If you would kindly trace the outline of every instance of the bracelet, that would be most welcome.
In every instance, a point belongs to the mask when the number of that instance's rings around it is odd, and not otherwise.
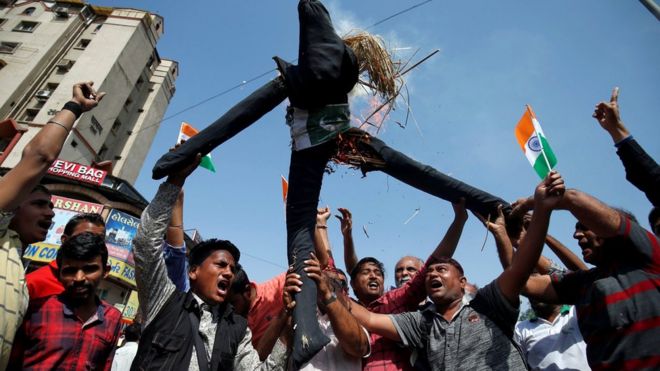
[[[183,225],[171,225],[167,227],[170,228],[178,228],[182,229],[183,227]]]
[[[324,299],[322,302],[323,305],[327,307],[329,305],[337,300],[337,297],[335,293],[333,292],[330,298],[326,300]]]
[[[83,112],[82,106],[78,103],[73,101],[69,101],[63,106],[62,110],[68,110],[74,114],[77,120],[82,114]]]
[[[316,228],[323,229],[327,229],[327,225],[318,225],[317,223]]]
[[[61,123],[51,119],[45,124],[54,124],[59,126],[63,128],[67,133],[67,135],[70,131],[70,129],[66,127],[66,126]]]

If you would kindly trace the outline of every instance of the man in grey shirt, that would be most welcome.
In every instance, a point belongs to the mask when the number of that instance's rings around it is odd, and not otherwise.
[[[555,172],[551,172],[535,190],[535,213],[520,248],[511,265],[495,280],[477,292],[475,298],[468,302],[462,300],[467,282],[460,264],[452,258],[443,258],[428,266],[425,279],[426,290],[433,303],[421,311],[390,315],[372,313],[357,305],[352,306],[352,313],[368,330],[420,351],[415,365],[422,369],[444,370],[525,370],[526,366],[520,353],[511,340],[519,311],[519,294],[540,256],[552,208],[561,199],[564,189],[563,179]]]
[[[161,247],[177,196],[186,178],[199,165],[199,155],[195,162],[184,169],[171,174],[160,187],[154,199],[144,210],[138,232],[134,240],[134,251],[136,266],[136,282],[138,289],[140,304],[144,314],[144,331],[132,369],[172,369],[209,370],[223,369],[248,370],[283,370],[286,363],[286,347],[279,341],[265,362],[261,362],[251,343],[251,333],[244,318],[233,313],[233,308],[226,300],[240,252],[230,241],[212,240],[202,242],[191,251],[188,275],[191,289],[188,293],[179,292],[168,277]]]

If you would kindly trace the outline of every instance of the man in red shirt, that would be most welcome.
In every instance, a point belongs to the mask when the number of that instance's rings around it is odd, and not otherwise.
[[[57,295],[63,292],[64,288],[58,278],[58,269],[57,260],[53,260],[52,262],[26,275],[26,281],[29,293],[30,302],[53,295]],[[105,223],[100,214],[90,213],[82,213],[72,217],[67,223],[61,238],[62,245],[68,239],[84,232],[88,232],[103,236],[105,235]]]
[[[64,288],[64,292],[58,295],[31,302],[22,325],[17,332],[8,369],[50,370],[55,369],[99,369],[110,370],[115,347],[119,336],[121,313],[108,303],[99,299],[95,294],[99,283],[109,274],[108,253],[103,235],[86,232],[67,239],[58,251],[57,259],[59,279]]]

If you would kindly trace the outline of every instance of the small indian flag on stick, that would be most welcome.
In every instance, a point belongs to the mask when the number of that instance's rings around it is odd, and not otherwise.
[[[179,144],[183,141],[185,141],[196,135],[199,131],[186,122],[182,122],[180,129],[179,135],[177,140],[177,144]],[[203,156],[199,166],[208,170],[215,173],[216,172],[215,167],[212,161],[210,154],[206,154],[208,155]]]
[[[550,171],[557,164],[557,160],[542,130],[540,125],[535,116],[531,106],[526,105],[526,110],[515,129],[515,134],[518,142],[528,160],[541,178],[545,178]]]

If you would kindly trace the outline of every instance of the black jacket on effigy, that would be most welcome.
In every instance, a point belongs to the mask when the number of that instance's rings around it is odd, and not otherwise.
[[[194,341],[193,333],[199,329],[194,329],[189,317],[191,312],[198,314],[202,312],[197,302],[194,298],[192,292],[185,293],[175,290],[151,323],[144,330],[140,339],[138,350],[131,367],[131,371],[144,370],[165,370],[169,371],[188,370],[191,359]],[[247,320],[233,312],[233,308],[230,304],[226,304],[218,322],[209,370],[232,370],[235,355],[239,344],[246,334]]]

